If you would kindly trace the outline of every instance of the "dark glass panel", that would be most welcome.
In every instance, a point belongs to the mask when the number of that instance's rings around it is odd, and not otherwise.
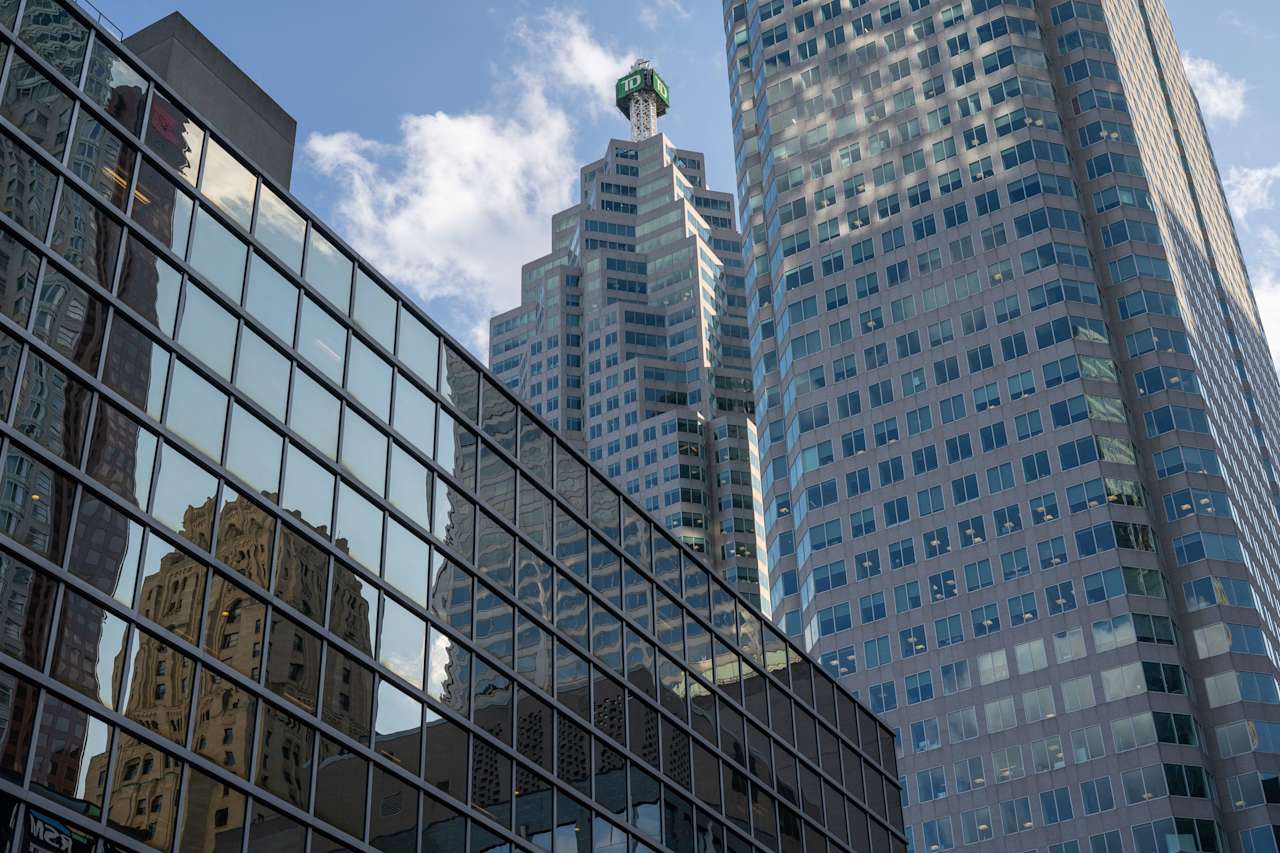
[[[469,637],[471,633],[472,603],[472,578],[466,571],[437,552],[433,554],[431,592],[428,612],[463,635]]]
[[[188,773],[183,812],[183,824],[178,853],[205,853],[209,851],[232,851],[240,849],[244,833],[246,802],[245,795],[192,767]]]
[[[484,741],[477,740],[473,744],[472,788],[471,793],[473,805],[485,811],[499,824],[509,827],[511,822],[511,799],[512,773],[511,760]]]
[[[18,35],[34,52],[60,72],[66,80],[74,84],[78,82],[83,65],[85,51],[90,30],[56,0],[28,0],[24,8],[23,16]]]
[[[221,678],[206,669],[201,673],[200,686],[195,709],[195,726],[192,747],[195,751],[232,773],[248,780],[252,762],[252,737],[256,720],[257,701],[254,695],[242,689],[228,679]]]
[[[610,678],[599,668],[593,670],[593,701],[594,705],[593,720],[597,730],[616,741],[620,746],[626,743],[626,693],[620,684]]]
[[[800,807],[800,799],[798,785],[798,763],[794,755],[786,749],[776,748],[773,753],[774,761],[775,787],[782,797],[796,806]]]
[[[513,608],[500,597],[482,584],[477,589],[475,609],[475,624],[474,637],[476,648],[493,656],[508,666],[513,665],[514,647],[514,617]]]
[[[753,782],[751,788],[751,809],[753,821],[755,828],[755,838],[769,850],[777,850],[778,843],[775,804],[774,798]]]
[[[0,312],[25,328],[35,293],[39,269],[40,256],[30,250],[6,228],[0,227]],[[5,161],[0,159],[0,170],[6,169]],[[0,153],[4,147],[0,142]]]
[[[426,756],[422,775],[428,783],[462,801],[467,801],[467,763],[458,757],[468,755],[469,735],[462,726],[448,718],[437,714],[428,707],[423,730],[426,741]]]
[[[561,793],[556,794],[556,806],[555,853],[589,853],[593,850],[592,839],[591,812],[585,806]]]
[[[595,739],[595,798],[609,814],[623,820],[627,815],[627,763],[624,755],[609,747],[603,740]]]
[[[586,467],[563,445],[557,444],[555,453],[556,461],[556,488],[565,501],[579,513],[585,515],[587,511],[586,488]]]
[[[349,751],[342,745],[322,736],[319,751],[314,812],[316,816],[343,831],[358,838],[363,836],[368,765],[366,759]]]
[[[686,700],[687,690],[686,686],[687,676],[682,668],[665,655],[658,655],[658,673],[659,697],[663,707],[683,721],[688,721],[688,714]]]
[[[132,218],[162,244],[181,256],[185,256],[194,208],[194,203],[190,196],[179,190],[173,182],[144,159],[141,164],[133,199]]]
[[[554,746],[554,714],[550,706],[528,690],[521,688],[518,694],[515,727],[515,747],[521,755],[550,772],[554,770],[553,762]]]
[[[773,752],[770,739],[762,729],[748,721],[746,725],[747,737],[747,765],[750,772],[756,777],[765,781],[768,785],[773,786]]]
[[[620,523],[619,512],[620,496],[614,488],[593,472],[590,477],[590,521],[608,537],[616,542],[620,537]]]
[[[651,583],[627,563],[623,566],[623,606],[628,617],[645,630],[653,630]]]
[[[550,564],[539,557],[525,545],[519,544],[517,548],[516,595],[522,607],[532,614],[547,620],[551,620],[553,602],[551,589],[554,570]]]
[[[588,595],[565,575],[557,575],[556,614],[555,622],[560,631],[585,650],[588,646]]]
[[[256,853],[294,853],[306,848],[306,831],[304,826],[283,814],[272,809],[260,801],[254,803],[252,818],[249,825],[249,835],[248,848]]]
[[[630,768],[630,803],[629,820],[643,834],[656,841],[660,841],[662,836],[661,825],[661,787],[657,779],[633,763]]]
[[[64,597],[50,674],[60,682],[112,710],[118,709],[117,701],[120,694],[128,622],[82,596],[67,589]]]
[[[526,478],[521,476],[519,483],[518,510],[518,527],[531,541],[545,549],[550,550],[552,546],[551,534],[552,510],[551,499]]]
[[[655,531],[653,542],[653,570],[655,577],[677,596],[681,593],[681,578],[680,553],[677,547],[666,535]]]
[[[824,820],[821,789],[822,784],[817,773],[802,764],[799,770],[799,787],[802,801],[803,811],[811,818],[820,823]]]
[[[419,772],[422,740],[422,704],[386,680],[379,682],[377,698],[377,718],[374,745],[376,750],[415,776]]]
[[[69,374],[32,353],[28,357],[19,393],[19,399],[14,424],[19,431],[54,455],[78,467],[83,450],[92,396],[89,388]]]
[[[600,662],[619,674],[625,674],[623,662],[623,635],[622,624],[619,619],[594,602],[591,611],[591,646],[593,653]]]
[[[146,144],[166,163],[191,184],[195,183],[206,135],[204,130],[197,125],[181,110],[161,94],[154,93],[145,138]]]
[[[113,777],[113,787],[107,802],[107,821],[109,826],[158,850],[169,850],[174,841],[178,794],[181,784],[182,762],[151,745],[140,741],[122,732],[117,732],[115,770]]]
[[[687,789],[692,786],[689,750],[692,740],[686,730],[677,726],[664,718],[661,723],[663,752],[662,759],[663,772]]]
[[[640,513],[628,503],[624,501],[622,505],[623,522],[622,531],[622,542],[625,553],[633,560],[647,568],[650,564],[650,542],[651,528],[649,523]]]
[[[82,494],[68,566],[70,572],[105,593],[117,596],[122,602],[131,602],[142,547],[143,528],[106,502],[87,491]]]
[[[133,630],[130,644],[128,688],[122,705],[125,716],[179,745],[186,744],[189,712],[195,685],[195,666],[192,660],[163,641],[144,632]]]
[[[720,747],[723,753],[744,766],[748,764],[744,730],[744,720],[742,715],[722,699],[717,702],[719,713]]]
[[[656,622],[655,633],[663,648],[678,659],[684,659],[684,610],[677,602],[658,589],[654,591]]]
[[[130,235],[126,242],[125,255],[119,281],[118,294],[124,302],[167,335],[172,335],[175,327],[177,307],[181,284],[181,273],[175,267],[155,253],[136,237]]]
[[[76,487],[74,482],[15,447],[10,447],[5,461],[6,487],[24,498],[21,503],[0,508],[0,525],[12,538],[55,563],[61,564],[66,546]]]
[[[590,666],[587,661],[567,647],[562,643],[556,642],[556,698],[564,705],[584,720],[590,721]]]
[[[60,159],[65,148],[69,131],[73,101],[62,89],[26,59],[15,55],[10,67],[7,84],[0,105],[0,114],[14,124],[36,144]]]
[[[628,628],[626,632],[626,674],[628,682],[635,688],[651,698],[657,698],[657,683],[655,673],[655,653],[653,648],[644,638]]]
[[[257,784],[289,803],[303,809],[309,807],[312,757],[315,732],[292,715],[268,705],[264,709],[260,736],[258,741]]]
[[[839,790],[827,782],[822,782],[827,818],[826,829],[839,840],[847,844],[849,839],[847,826],[846,801]]]
[[[147,81],[104,40],[96,38],[90,54],[90,69],[84,84],[84,90],[89,100],[101,107],[129,130],[136,133],[140,128],[147,87]]]
[[[557,719],[558,746],[557,753],[557,777],[587,796],[591,796],[592,762],[592,741],[587,729],[575,723],[568,717],[558,714]]]
[[[476,566],[480,575],[510,593],[514,588],[514,577],[513,556],[514,538],[485,512],[478,512],[478,522]]]
[[[374,648],[374,628],[376,624],[378,600],[377,588],[367,583],[358,575],[340,562],[334,564],[333,594],[330,605],[329,630],[364,653],[372,655]]]
[[[0,132],[0,176],[6,185],[23,188],[23,193],[5,193],[0,196],[0,209],[37,237],[43,240],[46,235],[52,210],[54,194],[57,178],[53,172],[6,133]]]
[[[769,708],[766,678],[763,673],[744,661],[741,666],[744,698],[747,712],[763,725],[768,726],[769,720]]]
[[[436,797],[426,794],[422,801],[421,832],[421,850],[462,851],[465,842],[467,827],[467,820],[453,808]]]
[[[750,833],[750,804],[747,775],[735,769],[728,764],[724,764],[722,768],[724,805],[724,813],[731,823],[743,831]]]
[[[73,172],[97,192],[102,199],[123,212],[127,201],[127,190],[137,158],[137,152],[113,131],[98,121],[86,111],[81,111],[76,124],[73,151],[69,165]]]
[[[551,474],[553,458],[553,442],[550,434],[528,414],[522,410],[519,415],[520,427],[519,459],[539,483],[546,487],[551,487]]]
[[[362,744],[368,745],[372,722],[373,674],[371,670],[330,644],[326,656],[321,717],[325,722]]]
[[[519,835],[544,850],[551,850],[553,825],[553,802],[554,790],[545,778],[517,764],[515,776],[515,827]]]
[[[477,491],[477,496],[509,523],[514,524],[516,520],[515,512],[516,484],[514,469],[486,444],[482,444],[480,450]]]
[[[0,669],[0,718],[6,722],[0,728],[0,777],[16,784],[22,784],[26,769],[28,756],[33,735],[34,719],[40,692],[36,685]],[[6,629],[4,636],[10,636]]]
[[[571,572],[579,579],[585,582],[588,576],[587,537],[585,528],[576,521],[562,508],[556,505],[556,537],[555,556],[562,566]]]
[[[616,607],[622,607],[622,600],[620,570],[620,561],[617,554],[602,540],[593,536],[591,540],[591,585],[596,592]]]
[[[514,684],[511,680],[494,669],[483,658],[476,658],[475,663],[474,693],[473,706],[474,710],[473,719],[477,726],[507,744],[511,745]]]
[[[795,744],[793,727],[792,700],[785,692],[771,681],[768,685],[769,702],[771,710],[773,732],[789,744]]]
[[[54,600],[59,585],[42,572],[7,554],[0,553],[0,652],[37,669],[43,669]]]
[[[517,406],[494,382],[486,378],[484,382],[484,394],[481,424],[483,431],[507,452],[514,455],[516,451]]]
[[[157,420],[160,418],[168,369],[169,353],[157,344],[137,326],[118,313],[114,316],[103,373],[103,381],[108,387]]]
[[[108,289],[113,278],[123,230],[118,222],[87,197],[70,186],[64,184],[50,242],[51,247],[73,266],[100,286]]]
[[[278,612],[273,614],[267,668],[266,686],[309,712],[315,713],[320,676],[322,642],[317,636]]]
[[[385,853],[415,853],[416,843],[418,793],[417,789],[387,771],[375,766],[373,770],[370,813],[369,841],[372,846]]]
[[[58,699],[51,694],[46,694],[32,765],[31,788],[79,812],[96,816],[100,814],[112,729],[102,720]],[[37,694],[29,685],[24,685],[29,701],[34,702]],[[0,676],[0,693],[4,692],[6,676]],[[19,732],[23,721],[17,720]]]
[[[628,709],[627,714],[630,749],[651,765],[656,770],[660,769],[659,718],[656,711],[634,695],[628,698],[627,703]]]
[[[462,414],[473,422],[478,420],[479,392],[479,373],[469,362],[463,354],[448,345],[444,345],[444,364],[441,374],[440,390],[445,399],[453,404]]]
[[[276,566],[275,594],[316,622],[321,622],[326,593],[329,558],[325,550],[288,526],[281,526]],[[253,531],[253,544],[268,549],[260,556],[269,561],[271,528],[264,525],[268,522],[264,516],[263,527]],[[253,518],[257,518],[258,509],[254,507]]]
[[[525,616],[517,612],[516,649],[515,671],[520,675],[549,695],[553,692],[554,684],[553,661],[552,657],[553,641],[551,635]]]

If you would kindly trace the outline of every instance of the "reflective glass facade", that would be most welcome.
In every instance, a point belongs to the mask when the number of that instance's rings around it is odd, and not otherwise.
[[[905,850],[892,733],[612,486],[274,182],[264,179],[106,34],[53,0],[0,1],[0,175],[0,403],[0,457],[0,850],[397,851]]]
[[[1277,626],[1280,622],[1280,502],[1273,454],[1280,445],[1280,390],[1199,111],[1162,0],[726,0],[722,3],[742,215],[773,616],[899,731],[909,839],[920,853],[972,845],[1014,853],[1154,853],[1173,850],[1276,853],[1280,830]]]

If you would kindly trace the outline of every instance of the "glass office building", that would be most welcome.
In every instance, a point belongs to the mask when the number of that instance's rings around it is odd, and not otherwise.
[[[1201,118],[1161,0],[725,0],[723,9],[744,237],[774,616],[900,732],[909,839],[920,853],[971,845],[1014,853],[1152,853],[1176,850],[1275,853],[1280,832],[1280,726],[1276,647],[1280,610],[1280,524],[1274,454],[1280,445],[1280,392]]]
[[[0,1],[0,175],[0,402],[0,483],[0,850],[327,851],[904,851],[892,734],[685,548],[676,543],[339,240],[101,28],[54,0]]]
[[[552,217],[552,252],[523,266],[520,305],[494,317],[490,324],[490,365],[499,379],[595,463],[636,502],[660,520],[671,535],[702,555],[712,569],[757,605],[768,583],[764,573],[764,524],[751,383],[740,238],[733,228],[733,196],[706,188],[703,153],[677,148],[665,134],[657,133],[641,141],[610,140],[604,157],[581,168],[580,202]]]

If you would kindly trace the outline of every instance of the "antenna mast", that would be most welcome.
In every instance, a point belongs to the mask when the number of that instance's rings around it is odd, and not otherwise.
[[[619,109],[630,121],[633,141],[639,142],[649,138],[657,133],[657,118],[666,113],[670,103],[668,87],[646,59],[637,59],[629,72],[616,82],[616,103]]]

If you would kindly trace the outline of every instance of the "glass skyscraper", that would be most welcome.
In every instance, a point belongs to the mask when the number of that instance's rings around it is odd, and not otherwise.
[[[743,231],[774,618],[898,729],[910,840],[919,853],[977,844],[981,849],[1059,853],[1152,853],[1169,850],[1274,853],[1280,831],[1280,722],[1276,648],[1280,603],[1278,490],[1273,455],[1280,446],[1280,392],[1201,118],[1161,0],[757,0],[722,3]]]
[[[0,851],[596,851],[820,850],[895,853],[905,850],[892,734],[694,554],[666,533],[309,212],[243,155],[232,131],[211,123],[107,32],[58,0],[0,1],[0,404]],[[263,148],[286,174],[292,122],[275,113]]]
[[[521,304],[491,320],[490,364],[501,381],[523,399],[687,546],[703,554],[713,570],[757,604],[768,585],[762,571],[765,553],[757,436],[755,432],[740,238],[733,226],[733,196],[706,188],[703,153],[678,148],[660,132],[640,141],[610,140],[605,157],[581,168],[581,202],[555,215],[551,223],[552,252],[524,266]]]

